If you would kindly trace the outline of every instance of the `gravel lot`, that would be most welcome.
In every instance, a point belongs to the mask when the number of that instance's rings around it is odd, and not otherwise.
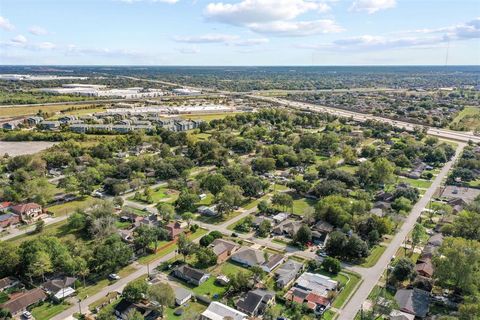
[[[0,156],[2,156],[6,153],[11,156],[15,156],[29,154],[33,154],[48,148],[55,144],[54,142],[33,141],[31,142],[12,142],[0,141]]]

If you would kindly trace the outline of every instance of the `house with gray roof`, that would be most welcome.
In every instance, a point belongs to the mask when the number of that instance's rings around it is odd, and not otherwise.
[[[290,285],[296,278],[299,272],[302,270],[303,266],[301,263],[290,259],[285,263],[278,268],[275,272],[276,284],[278,288],[284,288]]]
[[[273,304],[275,300],[275,293],[273,292],[261,289],[255,289],[257,290],[252,290],[247,293],[244,297],[237,302],[236,306],[238,310],[245,313],[250,316],[259,316],[263,314],[268,306]]]
[[[395,295],[395,299],[399,307],[399,310],[416,316],[420,318],[425,318],[429,310],[430,296],[428,292],[417,288],[412,289],[401,289],[397,291]]]

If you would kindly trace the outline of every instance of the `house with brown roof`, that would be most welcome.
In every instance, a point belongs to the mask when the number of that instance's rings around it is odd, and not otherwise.
[[[0,307],[7,310],[14,316],[15,316],[27,310],[28,307],[39,302],[43,301],[48,297],[41,288],[36,288],[25,292],[12,295],[8,301],[0,305]]]
[[[217,264],[223,263],[225,261],[236,251],[239,247],[236,243],[222,239],[215,239],[210,246],[213,251],[217,256]]]
[[[180,222],[176,221],[175,222],[171,222],[165,226],[165,228],[170,238],[174,240],[175,239],[177,239],[179,235],[183,232],[183,228],[181,226]]]
[[[433,276],[434,270],[433,265],[431,259],[426,259],[422,261],[421,261],[415,265],[414,270],[420,275],[424,277],[430,278]]]
[[[38,204],[34,203],[22,203],[24,204],[19,204],[11,207],[11,211],[19,216],[22,222],[29,224],[37,221],[42,218],[43,218],[44,214],[42,208],[43,207]]]

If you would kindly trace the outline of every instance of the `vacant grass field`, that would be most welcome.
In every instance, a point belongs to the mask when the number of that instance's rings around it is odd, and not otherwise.
[[[297,215],[303,216],[304,215],[306,210],[314,210],[314,206],[316,202],[315,200],[303,198],[302,199],[294,200],[293,203],[293,213]]]
[[[180,117],[184,119],[199,120],[210,121],[216,119],[223,119],[228,116],[233,116],[240,113],[236,112],[232,112],[230,113],[222,113],[202,114],[193,114],[181,115]]]
[[[450,126],[451,129],[461,131],[471,131],[480,130],[480,108],[476,107],[466,107],[455,117]]]
[[[31,107],[27,106],[15,107],[8,107],[0,108],[0,118],[5,117],[15,117],[22,116],[38,114],[36,113],[41,110],[41,111],[51,113],[55,113],[70,108],[74,108],[83,110],[87,110],[82,108],[90,105],[74,105],[76,106],[68,105],[51,105],[49,106],[39,106]],[[81,110],[76,110],[77,112]]]
[[[344,289],[338,295],[333,302],[332,306],[336,308],[341,308],[347,301],[347,300],[354,291],[361,280],[361,278],[358,274],[346,271],[342,271],[337,277],[333,277],[333,279],[342,282],[346,277],[346,281]]]
[[[77,210],[82,210],[87,208],[91,206],[97,201],[96,199],[89,196],[85,196],[83,199],[79,199],[74,201],[68,202],[61,204],[52,206],[47,208],[48,211],[53,213],[54,216],[57,217],[66,215],[72,213]]]
[[[408,183],[412,186],[417,188],[421,188],[426,189],[430,187],[432,183],[432,181],[422,180],[418,179],[414,179],[403,177],[399,177],[399,182],[404,182]]]

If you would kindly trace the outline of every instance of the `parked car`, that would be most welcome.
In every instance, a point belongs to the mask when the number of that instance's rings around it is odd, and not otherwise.
[[[110,276],[108,276],[110,280],[119,280],[120,278],[120,276],[114,273],[110,274],[108,275]]]

